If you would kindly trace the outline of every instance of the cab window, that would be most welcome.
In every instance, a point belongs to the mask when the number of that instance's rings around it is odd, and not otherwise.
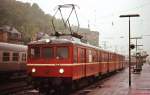
[[[57,47],[56,54],[56,58],[60,59],[58,58],[62,59],[65,59],[69,57],[69,52],[68,47]]]
[[[40,56],[40,48],[38,47],[32,47],[30,50],[30,56],[33,58],[39,58]]]
[[[48,47],[47,49],[47,47],[42,49],[43,51],[42,50],[43,54],[42,52],[43,56],[42,54],[43,58],[53,58],[53,48]]]
[[[24,52],[22,55],[22,61],[26,61],[26,54]]]

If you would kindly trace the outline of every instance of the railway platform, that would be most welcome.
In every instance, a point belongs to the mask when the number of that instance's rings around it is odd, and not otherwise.
[[[90,87],[84,89],[73,95],[150,95],[150,65],[148,64],[144,64],[142,68],[143,68],[141,72],[142,73],[132,73],[132,83],[131,87],[129,87],[128,78],[128,69],[124,69],[126,70],[120,72],[115,75],[112,76],[108,78],[102,82],[97,83],[94,85]]]

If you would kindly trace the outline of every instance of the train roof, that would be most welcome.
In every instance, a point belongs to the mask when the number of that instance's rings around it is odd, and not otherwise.
[[[40,44],[38,45],[43,44],[76,44],[84,46],[86,46],[97,49],[101,49],[101,48],[91,45],[87,43],[84,43],[77,39],[66,39],[60,38],[62,39],[58,38],[54,38],[50,39],[42,39],[37,41],[33,41],[28,44],[31,45],[33,44],[36,45]]]
[[[23,45],[15,44],[8,43],[0,42],[0,50],[13,51],[19,52],[23,51],[27,51],[27,46]]]
[[[105,50],[99,47],[91,45],[87,43],[84,43],[77,39],[72,39],[58,38],[51,38],[49,39],[43,39],[35,41],[30,42],[28,45],[34,45],[47,44],[70,44],[68,43],[73,44],[75,44],[84,46],[96,49],[101,50],[105,52],[115,53],[116,54],[121,55],[123,54],[119,54],[108,50]]]

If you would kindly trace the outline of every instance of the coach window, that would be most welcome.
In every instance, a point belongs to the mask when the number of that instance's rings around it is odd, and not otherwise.
[[[53,49],[49,47],[47,48],[43,48],[42,51],[43,49],[43,53],[42,54],[44,55],[42,55],[44,59],[45,58],[53,58]]]
[[[68,47],[58,47],[56,53],[56,58],[60,59],[58,58],[62,59],[65,59],[69,57],[69,52]]]
[[[101,61],[104,62],[104,53],[102,51],[101,56]]]
[[[110,62],[111,60],[111,55],[112,54],[108,53],[107,61]]]
[[[97,62],[97,54],[95,50],[94,49],[93,54],[94,58],[93,59],[94,62]]]
[[[101,54],[101,53],[100,51],[98,56],[100,57],[98,59],[100,63],[102,61]]]
[[[3,61],[9,61],[10,59],[10,53],[6,52],[4,52],[3,55]]]
[[[105,56],[106,57],[105,55],[107,54],[104,52],[103,53],[103,59],[104,63],[106,60]]]
[[[90,50],[87,52],[89,53],[88,57],[89,61],[87,62],[92,62],[92,51]]]
[[[11,60],[15,61],[18,61],[19,59],[19,53],[13,53],[13,59]]]
[[[30,52],[31,56],[31,57],[36,58],[40,57],[40,48],[38,47],[34,47],[36,48],[31,48]]]
[[[80,49],[80,62],[83,63],[85,62],[85,50],[84,49]]]
[[[105,57],[105,61],[108,62],[109,60],[109,55],[106,51]]]
[[[26,61],[26,54],[24,52],[22,55],[22,61]]]

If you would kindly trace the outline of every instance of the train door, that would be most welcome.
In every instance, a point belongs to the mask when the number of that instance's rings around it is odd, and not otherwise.
[[[107,64],[105,60],[105,52],[103,51],[101,51],[101,65],[100,63],[101,71],[102,75],[103,74],[107,73],[107,67],[108,69]]]
[[[79,55],[79,60],[82,65],[81,64],[82,68],[82,76],[85,76],[86,72],[85,71],[86,66],[85,68],[86,58],[86,52],[85,48],[80,48]]]
[[[86,54],[85,50],[86,52],[85,48],[78,47],[74,47],[74,64],[79,64],[74,66],[76,67],[74,67],[76,75],[75,76],[79,78],[80,76],[80,78],[85,76],[85,66],[86,58]]]

